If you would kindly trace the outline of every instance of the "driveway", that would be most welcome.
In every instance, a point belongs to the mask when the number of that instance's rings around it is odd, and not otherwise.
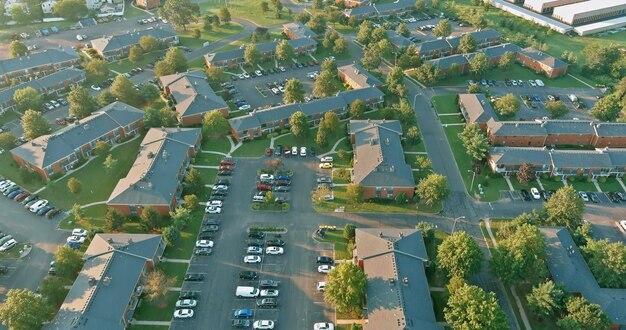
[[[27,257],[17,260],[4,260],[0,263],[9,266],[9,274],[0,277],[0,299],[4,300],[8,290],[12,288],[26,288],[35,291],[46,274],[50,263],[53,259],[53,255],[59,245],[64,243],[69,233],[57,231],[56,226],[59,220],[49,220],[44,217],[39,217],[24,209],[20,204],[9,200],[3,196],[0,196],[0,229],[3,233],[10,234],[20,243],[28,242],[33,244],[33,249]]]

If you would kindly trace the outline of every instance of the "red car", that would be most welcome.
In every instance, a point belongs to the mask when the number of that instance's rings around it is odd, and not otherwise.
[[[18,195],[14,198],[14,201],[19,202],[20,202],[24,199],[30,195],[30,194],[31,193],[26,191]]]
[[[272,190],[272,186],[267,184],[258,184],[257,189],[259,191],[270,191]]]
[[[285,146],[284,149],[284,153],[283,153],[285,158],[288,158],[291,154],[291,148],[289,146]]]
[[[271,148],[266,148],[265,150],[265,154],[268,158],[269,157],[272,155],[272,151]]]
[[[234,169],[234,167],[230,165],[223,165],[219,166],[218,170],[221,171],[233,171]]]
[[[234,165],[234,159],[230,158],[224,158],[220,163],[220,165]]]

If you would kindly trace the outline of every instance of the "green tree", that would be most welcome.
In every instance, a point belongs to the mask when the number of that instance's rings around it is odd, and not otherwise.
[[[26,45],[20,41],[18,40],[13,40],[9,45],[9,52],[11,57],[14,58],[23,56],[29,53]]]
[[[218,15],[219,18],[221,22],[223,22],[228,25],[230,23],[231,19],[231,15],[228,9],[226,8],[220,8]]]
[[[70,211],[70,215],[74,217],[75,221],[78,222],[83,219],[83,214],[82,209],[81,209],[79,204],[75,203],[72,207]]]
[[[552,317],[558,313],[565,307],[565,301],[567,297],[567,293],[562,285],[557,285],[552,281],[546,281],[548,282],[541,283],[533,287],[532,291],[527,296],[528,306],[531,311],[536,314],[545,317]]]
[[[325,59],[321,64],[321,71],[324,72],[328,72],[332,74],[334,76],[338,74],[338,70],[336,62],[329,59]]]
[[[199,201],[198,197],[194,194],[184,195],[184,204],[187,209],[192,212],[198,207]]]
[[[477,53],[470,61],[470,72],[476,76],[480,76],[484,74],[488,70],[489,66],[488,59],[485,53]]]
[[[106,61],[99,59],[92,59],[85,64],[85,70],[89,79],[101,80],[109,76],[109,71],[108,64]]]
[[[597,119],[603,121],[613,121],[619,117],[622,107],[620,103],[620,99],[618,98],[617,94],[611,94],[602,98],[595,103],[591,110],[591,115]]]
[[[365,49],[363,59],[362,57],[360,63],[365,69],[373,70],[378,68],[382,62],[382,54],[380,46],[377,44],[371,44]]]
[[[336,308],[338,312],[345,313],[361,309],[361,305],[365,298],[367,282],[367,277],[359,267],[352,263],[340,263],[328,274],[327,283],[324,293],[324,300]]]
[[[69,104],[69,114],[75,116],[80,119],[84,118],[92,114],[96,110],[98,109],[98,105],[95,99],[91,96],[86,88],[80,85],[73,85],[70,90],[67,100]]]
[[[601,305],[589,303],[584,297],[572,297],[566,302],[567,316],[557,322],[557,325],[562,328],[569,329],[609,329],[612,323],[607,314],[602,310]]]
[[[128,57],[129,61],[134,62],[138,62],[142,60],[143,58],[143,52],[142,48],[138,45],[134,45],[130,48],[129,52],[129,56]]]
[[[404,76],[403,70],[399,67],[393,67],[390,72],[386,79],[387,87],[390,92],[395,94],[401,97],[405,97],[407,93],[407,90],[403,82]]]
[[[410,35],[410,31],[406,23],[400,23],[396,31],[401,35],[405,37],[407,37]]]
[[[411,145],[415,145],[420,142],[421,139],[420,132],[417,126],[412,126],[407,129],[407,130],[405,138],[406,138],[406,142]]]
[[[103,163],[103,166],[105,170],[105,172],[109,173],[109,174],[113,172],[113,170],[117,167],[118,163],[118,160],[114,158],[113,158],[112,154],[108,154],[106,158]]]
[[[351,204],[355,204],[360,203],[363,199],[364,192],[364,188],[362,184],[356,184],[352,183],[347,186],[346,193],[346,200]]]
[[[346,52],[348,45],[347,41],[344,38],[340,38],[334,41],[333,52],[335,52],[337,54],[342,54]]]
[[[295,21],[297,21],[303,24],[305,24],[310,20],[311,16],[307,12],[303,12],[295,16]]]
[[[220,111],[211,111],[204,114],[202,126],[203,130],[205,136],[215,138],[227,134],[230,130],[230,126],[227,119],[224,117]]]
[[[447,306],[443,309],[446,322],[454,329],[483,329],[487,330],[504,329],[509,329],[507,317],[499,305],[496,296],[493,292],[487,293],[482,289],[476,286],[465,284],[450,293]]]
[[[488,152],[490,145],[489,139],[476,123],[465,125],[463,132],[459,133],[458,135],[467,153],[467,154],[471,156],[473,160],[479,161],[485,158]]]
[[[150,35],[146,35],[141,37],[139,41],[139,45],[143,51],[147,53],[156,50],[159,46],[159,42],[154,36]]]
[[[334,134],[338,132],[340,123],[338,115],[334,112],[330,111],[325,113],[324,112],[324,117],[323,117],[325,125],[325,126],[328,130],[330,134]]]
[[[515,62],[516,57],[515,53],[508,51],[501,56],[501,57],[498,64],[499,68],[504,69],[510,69]]]
[[[335,94],[337,92],[337,88],[334,82],[335,77],[330,72],[326,71],[322,71],[318,76],[315,81],[313,91],[313,95],[320,98],[325,98]]]
[[[77,179],[75,177],[71,177],[67,182],[67,186],[69,191],[75,194],[76,194],[80,192],[82,187],[82,183]]]
[[[24,137],[29,140],[31,140],[43,135],[47,134],[51,131],[50,124],[42,115],[41,113],[33,110],[27,110],[24,114],[21,119],[21,124],[24,131]]]
[[[373,29],[370,21],[366,20],[365,20],[359,25],[359,29],[357,35],[357,39],[356,37],[357,42],[363,45],[368,45],[370,42]]]
[[[247,44],[245,48],[244,55],[244,59],[248,64],[253,66],[257,64],[259,62],[260,58],[260,54],[258,50],[254,44]]]
[[[138,96],[142,101],[144,103],[148,103],[159,98],[160,94],[160,92],[158,88],[153,84],[145,84],[139,88],[138,95]]]
[[[460,42],[458,48],[462,53],[471,53],[475,51],[477,46],[476,41],[472,33],[466,33],[460,40]]]
[[[495,105],[496,111],[503,116],[513,116],[519,109],[520,103],[517,97],[513,93],[509,93],[495,100]]]
[[[441,37],[445,38],[449,36],[451,33],[451,27],[450,23],[448,19],[442,19],[438,23],[433,30],[433,34],[437,37]]]
[[[111,144],[105,141],[97,141],[94,150],[96,155],[102,155],[108,153],[112,147]]]
[[[523,185],[527,185],[530,181],[535,179],[535,173],[534,169],[532,165],[528,163],[523,163],[520,167],[517,174],[516,175],[518,182]]]
[[[365,104],[362,100],[358,99],[357,99],[350,105],[349,112],[350,116],[354,119],[358,119],[362,117],[364,115],[365,111]]]
[[[594,74],[610,74],[615,65],[619,66],[621,54],[620,53],[619,46],[613,43],[603,42],[604,43],[597,42],[588,44],[582,49],[582,54],[585,60],[584,70],[589,73]]]
[[[316,135],[315,141],[319,148],[327,145],[328,141],[328,130],[324,122],[324,119],[321,119],[318,128]]]
[[[53,8],[53,15],[58,16],[70,21],[75,21],[82,17],[86,16],[88,12],[88,9],[85,1],[77,0],[63,0],[56,3]]]
[[[175,226],[168,226],[162,230],[162,234],[163,238],[168,246],[174,246],[177,241],[179,240],[180,236],[180,230]]]
[[[563,226],[574,229],[582,224],[582,218],[584,210],[584,202],[577,194],[574,188],[570,185],[561,188],[556,191],[549,200],[545,202],[543,212],[545,215],[545,221],[547,225],[556,226]]]
[[[14,92],[13,99],[19,111],[34,110],[39,110],[42,108],[44,101],[44,96],[39,92],[32,87],[31,86],[20,89],[18,89]]]
[[[117,231],[121,229],[125,221],[125,219],[123,215],[114,209],[110,208],[109,207],[105,216],[105,220],[104,229],[108,232],[113,232]]]
[[[415,11],[419,12],[419,11],[423,10],[425,5],[425,1],[423,0],[416,0],[415,3]]]
[[[140,217],[140,225],[143,229],[147,231],[151,231],[157,227],[160,216],[158,212],[154,207],[150,206],[143,207]]]
[[[43,279],[41,283],[39,292],[49,305],[53,309],[56,311],[62,304],[69,290],[65,288],[65,284],[62,279],[58,277],[51,276]]]
[[[18,24],[23,25],[29,23],[31,20],[30,16],[25,10],[22,6],[12,6],[10,9],[10,13],[13,20]]]
[[[58,246],[54,256],[57,273],[61,276],[68,278],[75,278],[80,270],[82,269],[84,262],[82,258],[82,253],[66,245]]]
[[[401,99],[399,104],[397,108],[397,112],[399,116],[399,119],[403,127],[417,126],[417,120],[414,109],[412,107],[406,99]]]
[[[545,264],[546,256],[546,245],[543,236],[535,225],[523,224],[516,228],[510,236],[500,240],[496,252],[493,254],[490,265],[493,272],[506,284],[515,284],[523,282],[534,282],[543,278],[547,275],[547,269]]]
[[[270,191],[268,191],[265,196],[264,199],[264,204],[268,206],[270,206],[274,204],[276,199],[272,192]]]
[[[185,186],[185,192],[190,194],[194,194],[198,195],[202,192],[204,185],[204,181],[199,171],[195,168],[191,168],[187,173],[184,180]]]
[[[293,135],[297,138],[301,138],[307,136],[309,132],[309,124],[305,114],[300,111],[298,111],[291,115],[289,120],[290,130]]]
[[[0,307],[0,319],[4,325],[16,330],[41,329],[44,321],[48,318],[50,310],[49,306],[45,301],[43,297],[27,289],[9,289],[5,302]],[[20,8],[18,5],[12,8]]]
[[[170,47],[166,53],[163,61],[158,63],[165,63],[166,67],[163,67],[161,70],[166,72],[158,72],[159,77],[160,76],[187,71],[188,67],[187,59],[183,51],[179,48],[175,47]],[[159,67],[154,67],[158,71]]]
[[[262,13],[267,13],[269,10],[269,4],[265,1],[261,1],[260,4],[260,6]]]
[[[445,238],[437,250],[437,267],[445,271],[449,277],[457,276],[458,277],[467,278],[480,270],[483,256],[483,254],[475,240],[468,234],[462,231],[458,231]]]
[[[202,33],[201,29],[197,28],[195,28],[193,29],[191,34],[193,38],[198,39],[201,37]]]
[[[449,189],[447,185],[447,179],[445,176],[433,173],[431,173],[425,178],[421,180],[417,186],[417,193],[420,198],[424,200],[425,204],[430,206],[441,200],[445,199],[449,193]]]
[[[283,99],[286,104],[299,102],[303,102],[304,100],[305,91],[302,83],[297,79],[293,78],[288,80],[285,86],[285,90]]]
[[[415,163],[418,169],[422,170],[426,170],[432,168],[432,162],[428,157],[419,155],[415,157],[417,158],[416,159]]]
[[[586,245],[581,248],[583,254],[586,258],[588,265],[601,287],[616,288],[622,288],[626,287],[626,248],[621,241],[611,243],[606,239],[601,240],[589,240]]]
[[[321,14],[314,14],[306,25],[313,31],[319,34],[323,33],[325,31],[327,24],[326,15],[319,13]]]
[[[169,292],[169,288],[176,285],[176,277],[168,277],[162,270],[156,269],[147,274],[145,283],[144,288],[145,297],[150,301],[159,301],[163,299],[167,294]]]
[[[166,0],[162,7],[158,11],[159,15],[164,18],[168,19],[172,24],[178,27],[182,27],[184,31],[187,31],[187,25],[196,20],[196,17],[200,15],[200,9],[197,3],[193,3],[189,0]]]
[[[217,81],[216,82],[220,80],[220,77],[223,72],[223,68],[217,67],[210,67],[205,70],[205,71],[208,78],[213,81]]]
[[[295,52],[293,47],[287,40],[283,39],[279,43],[276,47],[275,53],[278,60],[285,62],[289,62],[295,56]]]
[[[349,223],[345,225],[343,231],[343,236],[346,240],[350,241],[355,239],[355,234],[356,226],[353,224]]]
[[[0,133],[0,148],[7,150],[13,149],[16,145],[17,147],[18,140],[12,133],[7,131],[7,132]]]
[[[546,110],[548,114],[551,119],[554,119],[562,117],[569,112],[569,110],[565,104],[561,101],[548,101],[545,106]]]
[[[467,92],[470,93],[474,94],[478,93],[482,93],[482,88],[477,84],[470,84],[468,87],[468,88]]]
[[[415,71],[415,75],[418,80],[427,86],[431,86],[435,84],[442,79],[442,74],[441,70],[437,67],[427,62],[422,63]]]
[[[326,202],[326,196],[332,195],[332,193],[331,189],[326,186],[320,186],[313,190],[313,191],[311,195],[312,199],[312,201],[318,203],[322,203]]]
[[[176,208],[174,212],[170,212],[170,216],[172,220],[173,225],[178,229],[181,230],[185,228],[186,228],[187,224],[192,221],[193,217],[192,213],[191,212],[188,208],[182,207],[180,207],[180,206]]]
[[[117,75],[109,89],[117,99],[122,102],[130,104],[134,104],[137,102],[138,96],[133,83],[129,79],[122,75]]]

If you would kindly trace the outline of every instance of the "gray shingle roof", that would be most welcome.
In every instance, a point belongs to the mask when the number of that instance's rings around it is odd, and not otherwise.
[[[121,322],[139,279],[143,272],[147,262],[162,255],[164,248],[161,235],[147,234],[96,234],[84,255],[86,259],[85,263],[64,301],[53,322],[44,328],[49,329],[124,329]]]
[[[605,153],[595,150],[555,150],[551,152],[552,162],[555,168],[612,168],[613,166],[609,155]]]
[[[141,37],[149,35],[153,36],[156,40],[162,40],[176,36],[176,33],[171,31],[160,28],[153,29],[150,29],[105,37],[92,40],[91,44],[93,48],[101,52],[106,52],[120,49],[134,45],[139,44]]]
[[[206,76],[202,70],[195,70],[188,72],[164,76],[160,78],[161,84],[164,88],[168,88],[176,103],[175,107],[179,117],[185,117],[208,112],[214,110],[229,108],[224,100],[214,92],[206,80]]]
[[[28,55],[16,58],[6,59],[0,61],[0,74],[5,74],[45,65],[49,65],[71,61],[75,61],[79,59],[79,56],[70,48],[62,48],[60,49],[49,49],[36,53],[32,53]]]
[[[468,54],[458,54],[430,60],[428,62],[432,65],[441,69],[449,69],[454,63],[460,66],[469,64]]]
[[[416,49],[418,53],[422,54],[430,52],[434,50],[450,51],[452,48],[448,42],[444,39],[435,39],[433,40],[425,41],[420,43],[416,45]]]
[[[616,167],[622,167],[626,166],[626,149],[606,149],[604,152],[608,154],[610,158],[612,164]]]
[[[385,15],[390,12],[409,9],[414,6],[414,1],[410,0],[401,0],[391,3],[387,3],[379,5],[363,5],[351,8],[344,10],[344,15],[349,16],[347,17],[356,16],[374,14],[381,15]]]
[[[479,123],[487,123],[491,119],[498,120],[497,116],[484,94],[459,94],[459,101],[463,106],[467,115],[472,122]]]
[[[626,136],[626,123],[606,123],[597,123],[595,126],[595,130],[598,136],[603,137],[621,137]]]
[[[492,120],[488,121],[488,127],[491,134],[495,136],[547,136],[546,130],[541,123],[525,121],[504,122]]]
[[[558,283],[563,283],[569,292],[578,292],[591,303],[599,304],[608,315],[613,324],[626,324],[626,308],[624,308],[624,301],[626,301],[626,289],[617,289],[601,288],[594,277],[567,229],[564,227],[539,227],[540,232],[543,234],[547,245],[547,265],[554,280]]]
[[[364,330],[395,329],[399,330],[418,329],[443,329],[437,325],[424,266],[428,259],[421,231],[413,229],[367,228],[357,228],[355,238],[357,249],[355,255],[358,259],[363,261],[363,269],[368,279],[367,292],[367,321],[364,325]]]
[[[338,71],[342,73],[358,84],[358,87],[354,88],[361,88],[373,86],[383,84],[380,80],[371,74],[357,63],[347,65],[338,67]]]
[[[298,38],[312,38],[314,39],[318,37],[318,34],[313,31],[297,20],[296,22],[288,23],[283,25],[283,28],[288,30],[292,33]]]
[[[504,44],[503,44],[484,48],[479,51],[482,52],[486,54],[488,58],[498,57],[503,55],[506,52],[518,53],[521,49],[520,47],[514,44],[508,43]]]
[[[474,38],[477,44],[480,45],[485,42],[492,39],[501,37],[501,33],[490,29],[485,30],[470,32],[470,33]],[[458,48],[460,44],[460,40],[462,39],[463,35],[458,36],[445,39],[450,46],[454,49]]]
[[[387,30],[387,38],[390,42],[393,45],[399,48],[404,48],[414,44],[412,41],[398,33],[398,32],[391,30]]]
[[[550,67],[554,69],[563,67],[567,67],[568,65],[567,63],[557,58],[547,54],[544,52],[538,50],[531,47],[526,47],[519,52],[529,57]]]
[[[518,166],[527,163],[537,166],[549,166],[552,162],[549,150],[542,148],[532,148],[510,147],[495,147],[490,149],[489,154],[489,159],[497,165],[501,165]]]
[[[126,126],[143,118],[143,111],[121,102],[115,102],[100,109],[89,116],[49,135],[44,135],[32,140],[33,141],[21,145],[11,150],[11,152],[31,164],[43,169],[74,153],[76,149],[113,131]]]
[[[151,128],[143,140],[137,157],[127,176],[119,181],[107,201],[107,205],[170,205],[172,199],[176,194],[180,181],[178,175],[188,158],[189,148],[194,149],[197,141],[201,134],[201,128]]]
[[[84,71],[74,68],[69,68],[64,70],[58,71],[38,79],[31,80],[21,84],[0,91],[0,105],[12,100],[15,91],[28,87],[31,87],[40,92],[44,91],[55,85],[66,81],[79,80],[78,78],[85,75]]]
[[[398,121],[371,120],[359,121],[351,120],[350,125],[357,124],[358,130],[351,130],[351,134],[355,135],[355,158],[353,170],[353,179],[355,183],[359,183],[367,187],[413,187],[415,184],[411,168],[405,161],[403,149],[400,137],[402,133],[400,125]]]
[[[225,61],[231,59],[236,59],[244,57],[244,49],[236,49],[220,52],[207,54],[205,57],[210,63],[214,63],[220,61]],[[295,49],[303,47],[305,48],[315,46],[318,44],[315,40],[308,38],[300,38],[296,39],[288,40],[288,43]],[[278,44],[278,41],[271,41],[273,42],[264,43],[256,45],[257,49],[260,53],[273,53],[275,49]]]
[[[548,134],[595,134],[594,126],[592,121],[578,120],[538,120],[538,122],[543,122],[545,128]]]

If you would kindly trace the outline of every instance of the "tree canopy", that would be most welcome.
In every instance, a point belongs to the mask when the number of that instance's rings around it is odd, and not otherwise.
[[[449,189],[447,185],[447,178],[441,174],[431,173],[425,178],[420,181],[417,186],[417,193],[420,199],[424,200],[425,204],[431,206],[437,202],[441,201],[447,197],[449,193]]]
[[[545,107],[550,119],[556,119],[562,117],[569,112],[569,110],[565,104],[563,103],[565,102],[558,100],[560,101],[547,101]]]
[[[295,52],[293,47],[287,40],[283,39],[279,43],[276,48],[276,51],[275,51],[277,59],[281,61],[287,62],[291,60],[295,55]]]
[[[563,226],[574,229],[582,224],[582,218],[584,210],[584,202],[577,194],[573,186],[569,185],[557,190],[548,201],[545,201],[543,211],[546,216],[545,220],[548,225],[557,226]]]
[[[69,114],[75,116],[80,119],[88,116],[96,110],[98,109],[98,105],[95,99],[91,96],[86,88],[80,85],[75,85],[70,88],[70,92],[67,98],[69,105]]]
[[[513,116],[519,109],[520,103],[517,97],[513,93],[508,93],[501,97],[496,99],[495,104],[496,111],[503,116]]]
[[[565,301],[568,295],[566,289],[561,285],[556,285],[552,280],[536,285],[527,296],[528,306],[531,311],[539,315],[546,317],[551,317],[560,313],[565,306]]]
[[[86,16],[88,12],[88,9],[85,1],[79,0],[63,0],[56,3],[53,8],[53,14],[64,18],[71,21],[75,21],[82,17]]]
[[[336,308],[338,312],[345,313],[360,309],[365,298],[367,282],[367,278],[363,271],[356,265],[348,262],[339,264],[328,274],[327,283],[324,293],[324,300]]]
[[[479,161],[485,158],[488,152],[490,146],[490,142],[487,136],[480,128],[476,123],[465,125],[463,132],[459,133],[459,137],[467,153],[467,154],[471,156],[473,160]]]
[[[43,323],[49,315],[49,305],[45,302],[43,297],[27,289],[12,289],[8,291],[6,301],[0,307],[0,319],[4,325],[12,329],[20,330],[37,329],[41,329]]]
[[[305,114],[301,111],[297,111],[291,115],[289,120],[290,130],[294,137],[299,138],[303,137],[308,135],[309,131],[309,124]]]
[[[442,19],[438,23],[433,30],[433,34],[437,37],[444,37],[442,38],[448,37],[451,33],[451,27],[450,23],[448,19]]]
[[[451,277],[455,276],[458,277],[466,278],[480,270],[482,262],[483,254],[475,240],[468,234],[462,231],[458,231],[444,239],[442,243],[438,246],[437,255],[437,267],[444,270]]]
[[[158,12],[160,16],[165,18],[172,22],[172,24],[178,27],[182,27],[186,32],[187,28],[187,25],[194,21],[196,17],[200,15],[200,9],[197,3],[193,3],[189,0],[165,0],[163,7],[159,8]]]
[[[20,41],[18,40],[13,40],[9,45],[9,52],[11,57],[14,58],[23,56],[29,53],[26,45]]]
[[[603,121],[613,121],[617,119],[622,109],[620,102],[620,100],[616,94],[609,94],[596,102],[591,110],[591,115],[597,119]]]
[[[283,99],[286,104],[299,102],[303,102],[305,93],[304,87],[302,83],[297,79],[293,78],[288,80],[285,86],[285,90]]]
[[[468,33],[462,36],[459,43],[458,49],[464,53],[470,53],[475,51],[477,46],[476,41],[472,33]]]
[[[81,252],[75,250],[68,246],[64,245],[58,247],[56,251],[54,256],[56,269],[58,274],[70,278],[74,278],[82,268],[84,263]]]
[[[187,59],[183,51],[179,48],[175,47],[171,47],[167,51],[163,60],[156,63],[155,68],[155,73],[159,76],[163,76],[186,71],[188,67]]]
[[[218,137],[227,134],[230,130],[230,126],[227,119],[224,117],[220,111],[211,111],[204,114],[203,119],[202,127],[205,136],[210,137]]]
[[[48,134],[51,130],[50,123],[45,119],[41,113],[33,110],[26,110],[21,120],[21,124],[24,131],[24,137],[29,140],[31,140],[45,134]]]
[[[337,92],[337,88],[334,82],[335,77],[333,76],[331,72],[325,70],[320,73],[316,79],[314,85],[313,91],[313,95],[320,98],[325,98],[335,94]]]
[[[472,285],[464,284],[450,293],[447,306],[443,309],[446,322],[454,329],[476,329],[493,330],[508,329],[509,327],[506,315],[499,305],[496,296],[493,292],[487,293],[482,289]]]
[[[32,87],[29,86],[27,87],[15,90],[13,95],[13,99],[15,103],[18,110],[23,111],[29,110],[29,109],[38,111],[42,108],[44,101],[44,96],[39,92]]]
[[[489,66],[489,64],[488,59],[485,53],[479,52],[470,60],[470,72],[476,76],[480,76],[484,74],[488,70]]]
[[[522,282],[530,282],[532,283],[544,278],[547,274],[547,269],[545,264],[546,256],[546,245],[543,236],[535,225],[523,224],[514,229],[511,235],[500,240],[497,248],[491,259],[491,270],[506,284],[514,284]]]
[[[626,288],[626,248],[622,242],[611,242],[606,239],[601,240],[589,240],[586,245],[581,248],[582,253],[586,258],[589,267],[601,287],[616,288]]]
[[[582,297],[572,297],[566,302],[567,315],[556,323],[558,326],[565,329],[609,329],[612,323],[607,314],[602,309],[600,305],[591,303]]]

